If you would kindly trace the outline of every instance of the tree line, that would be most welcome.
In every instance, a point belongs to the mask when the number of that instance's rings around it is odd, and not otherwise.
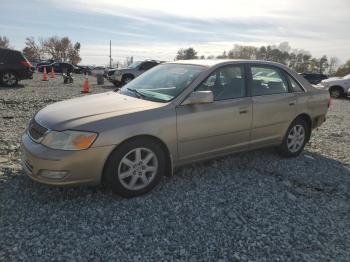
[[[41,38],[37,40],[33,37],[27,37],[25,41],[25,46],[22,52],[27,58],[29,60],[33,62],[39,62],[43,60],[47,60],[51,59],[57,62],[68,62],[74,64],[78,64],[81,60],[80,54],[81,44],[78,42],[73,43],[68,37],[63,37],[54,36],[47,38]],[[0,48],[11,48],[10,42],[8,38],[4,36],[0,36]]]
[[[320,58],[313,57],[308,51],[300,49],[293,49],[288,42],[283,42],[278,45],[271,45],[258,47],[245,45],[234,45],[232,49],[228,50],[217,56],[211,55],[206,57],[203,55],[199,56],[196,50],[192,47],[179,49],[174,60],[203,59],[238,59],[261,60],[272,61],[281,63],[291,68],[300,73],[304,72],[317,73],[339,76],[343,76],[350,73],[350,59],[343,65],[339,65],[339,60],[335,57],[328,58],[325,54]]]
[[[192,47],[179,49],[174,60],[201,59],[239,59],[262,60],[272,61],[284,64],[298,72],[324,73],[330,75],[339,76],[343,76],[350,73],[350,59],[344,65],[339,65],[339,60],[335,57],[328,58],[325,54],[319,58],[313,57],[308,51],[300,49],[293,49],[288,42],[283,42],[278,45],[270,45],[257,47],[246,45],[234,45],[232,49],[228,50],[217,56],[212,55],[206,56],[199,56],[196,50]],[[68,62],[74,64],[78,64],[81,60],[80,54],[81,44],[78,42],[73,43],[68,37],[63,37],[53,36],[45,39],[41,38],[36,40],[34,37],[27,37],[25,41],[25,48],[22,50],[24,54],[30,61],[35,62],[51,59],[58,62]],[[8,38],[4,36],[0,36],[0,48],[11,48],[10,42]]]

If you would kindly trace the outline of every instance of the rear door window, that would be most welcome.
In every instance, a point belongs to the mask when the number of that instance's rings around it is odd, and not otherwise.
[[[260,66],[251,66],[252,79],[253,83],[252,88],[252,96],[270,95],[275,94],[288,93],[288,85],[286,80],[281,73],[277,68]]]

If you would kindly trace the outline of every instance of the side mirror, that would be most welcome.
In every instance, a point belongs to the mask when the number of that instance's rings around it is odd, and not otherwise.
[[[211,91],[195,91],[190,94],[185,101],[183,101],[182,105],[190,105],[197,104],[212,103],[214,100],[213,92]]]

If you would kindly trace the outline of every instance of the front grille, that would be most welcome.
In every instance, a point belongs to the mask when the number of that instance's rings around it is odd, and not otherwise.
[[[28,133],[31,138],[35,141],[37,142],[41,140],[46,132],[48,131],[48,129],[44,127],[39,124],[33,119],[30,123],[28,129]]]

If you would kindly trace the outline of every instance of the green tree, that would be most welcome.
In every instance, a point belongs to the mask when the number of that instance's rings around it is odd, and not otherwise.
[[[194,49],[195,48],[190,47],[186,49],[180,48],[182,49],[178,50],[175,60],[183,60],[196,59],[198,58],[197,53]]]
[[[339,67],[335,73],[335,76],[341,76],[341,77],[346,75],[349,74],[350,74],[350,60],[348,60],[345,64]]]

